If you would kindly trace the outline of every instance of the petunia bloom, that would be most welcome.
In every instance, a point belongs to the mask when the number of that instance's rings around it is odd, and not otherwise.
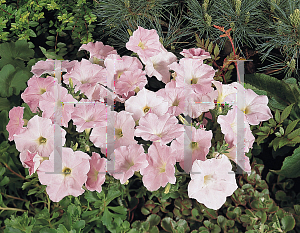
[[[244,101],[239,101],[237,100],[237,96],[236,94],[232,94],[227,97],[229,103],[230,102],[236,102],[239,109],[244,112],[247,120],[250,125],[258,125],[261,121],[265,121],[268,120],[273,117],[271,112],[268,106],[267,107],[268,101],[268,97],[263,95],[257,95],[254,91],[250,89],[246,89],[239,83],[236,82],[231,84],[234,88],[236,88],[239,93],[244,92],[245,97]]]
[[[139,121],[139,126],[137,126],[135,132],[135,136],[140,137],[141,137],[145,140],[149,140],[158,142],[158,141],[162,143],[162,144],[166,144],[170,142],[174,139],[179,137],[183,134],[184,130],[184,126],[179,124],[177,118],[167,113],[166,114],[159,117],[155,114],[149,112],[146,116],[142,117]]]
[[[142,145],[136,144],[131,144],[133,145],[126,146],[122,146],[114,150],[115,156],[115,165],[114,170],[112,174],[113,177],[120,180],[121,184],[124,184],[129,178],[133,176],[134,172],[147,167],[148,163],[146,159],[146,154],[144,153],[144,149]]]
[[[23,102],[27,103],[30,108],[32,112],[36,112],[39,105],[39,102],[41,98],[41,95],[50,90],[54,85],[55,81],[53,77],[49,76],[46,78],[42,78],[35,76],[34,76],[27,81],[28,86],[21,95],[21,98],[25,101]]]
[[[9,136],[8,140],[10,141],[14,140],[14,134],[18,134],[22,132],[26,129],[23,127],[24,123],[23,116],[24,111],[24,107],[13,107],[9,112],[9,118],[10,118],[9,122],[6,126],[7,131],[9,132]]]
[[[25,168],[29,168],[29,175],[31,175],[36,172],[36,171],[40,165],[44,160],[44,158],[45,158],[49,159],[46,157],[41,157],[37,152],[33,153],[27,150],[28,151],[24,151],[20,154],[24,153],[26,155],[26,159],[23,161],[21,161],[23,165]],[[20,156],[21,158],[21,155]]]
[[[55,75],[55,60],[49,59],[45,60],[47,61],[39,61],[33,66],[32,67],[31,72],[37,76],[41,76],[43,74],[50,74],[51,76]],[[69,72],[71,71],[73,67],[78,61],[72,61],[70,62],[66,60],[61,62],[61,71],[64,72]]]
[[[196,199],[199,203],[203,203],[206,207],[211,209],[218,210],[226,201],[226,196],[231,196],[238,187],[236,183],[235,173],[232,170],[232,166],[228,158],[223,155],[218,158],[214,158],[203,161],[199,160],[195,160],[192,167],[191,175],[191,180],[188,186],[188,197]]]
[[[68,195],[72,195],[76,197],[84,193],[85,190],[82,188],[83,184],[87,181],[87,174],[90,169],[90,162],[89,164],[90,156],[82,151],[74,151],[70,148],[63,147],[61,157],[62,165],[62,169],[61,173],[54,173],[54,152],[52,152],[48,160],[44,161],[39,167],[37,171],[38,176],[40,181],[42,185],[47,185],[46,191],[53,202],[58,202]]]
[[[154,92],[150,91],[145,88],[142,89],[142,90],[138,92],[136,96],[133,96],[129,98],[129,99],[125,101],[125,110],[133,114],[132,116],[136,122],[138,120],[149,112],[151,112],[156,114],[159,116],[163,115],[167,112],[168,108],[168,104],[164,99],[164,98],[159,96]]]
[[[138,28],[129,39],[129,40],[126,44],[126,48],[138,54],[140,57],[145,58],[154,56],[160,53],[160,48],[161,44],[159,40],[159,37],[156,30],[152,29],[153,30],[148,30],[138,26]]]
[[[140,172],[143,176],[142,180],[146,188],[150,191],[155,191],[161,187],[165,187],[168,183],[175,184],[176,180],[175,173],[175,166],[176,160],[174,156],[174,152],[172,148],[162,144],[158,142],[154,142],[148,149],[147,160],[149,164],[146,168],[141,169]]]
[[[86,188],[91,191],[95,191],[95,190],[100,193],[102,190],[102,185],[105,181],[106,169],[106,158],[101,158],[99,154],[94,152],[92,152],[92,156],[89,162],[90,162],[90,169],[88,173],[87,174],[87,180],[85,184]]]
[[[210,53],[200,48],[193,48],[189,49],[183,49],[183,51],[179,53],[182,55],[186,58],[200,59],[203,60],[210,58],[211,58]]]
[[[52,153],[54,149],[54,124],[52,124],[51,120],[46,118],[40,117],[36,115],[28,121],[27,128],[21,134],[15,135],[14,139],[16,146],[17,150],[21,152],[25,150],[29,150],[32,153],[38,152],[40,156],[44,157],[48,157]],[[66,137],[66,131],[61,128],[61,135],[62,145],[64,145],[66,140],[65,135]]]

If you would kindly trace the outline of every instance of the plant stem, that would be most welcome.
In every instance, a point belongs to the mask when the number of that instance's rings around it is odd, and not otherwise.
[[[26,210],[15,208],[11,208],[7,207],[3,208],[5,207],[0,207],[0,210],[10,210],[19,211],[26,212]]]

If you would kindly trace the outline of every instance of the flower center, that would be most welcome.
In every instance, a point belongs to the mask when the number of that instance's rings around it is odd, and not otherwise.
[[[141,40],[138,45],[140,48],[144,50],[146,48],[144,44],[143,42],[142,44]]]
[[[191,84],[197,84],[198,80],[198,78],[193,77],[191,80]]]
[[[158,172],[163,173],[166,171],[166,163],[162,163],[164,164],[160,167],[160,171]]]
[[[45,144],[47,141],[47,139],[41,136],[38,138],[38,139],[39,144],[42,145],[40,144]]]
[[[248,105],[244,110],[244,112],[246,115],[250,113],[250,111],[248,107]]]
[[[125,72],[123,71],[118,71],[117,74],[117,79],[119,79],[122,74]]]
[[[190,145],[191,149],[193,150],[198,148],[198,143],[196,142],[191,142]]]
[[[115,134],[117,138],[118,139],[122,137],[123,137],[122,129],[115,129]]]
[[[208,175],[204,176],[204,185],[208,185],[213,179],[213,175]]]
[[[40,93],[41,95],[46,92],[46,89],[45,88],[41,88],[40,91]]]
[[[150,107],[146,106],[143,108],[143,112],[146,114],[150,109]]]
[[[180,101],[177,99],[176,98],[172,105],[173,106],[178,106]]]
[[[62,173],[66,176],[71,174],[71,169],[67,167],[65,167],[62,172],[64,172]]]

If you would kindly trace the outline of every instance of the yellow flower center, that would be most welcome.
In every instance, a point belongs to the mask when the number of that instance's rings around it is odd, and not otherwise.
[[[122,137],[123,137],[122,129],[115,129],[115,134],[117,138],[118,139]]]
[[[198,78],[193,77],[191,80],[191,84],[197,84],[198,80]]]
[[[145,44],[140,41],[138,45],[140,48],[144,50],[145,48],[146,50],[146,46],[144,45]]]
[[[143,112],[146,114],[150,109],[150,107],[146,106],[143,108]]]
[[[163,173],[166,171],[166,163],[162,163],[164,164],[160,167],[160,171],[158,172]]]
[[[176,98],[172,105],[173,106],[178,106],[179,104],[179,100],[177,99]]]
[[[38,138],[38,139],[39,144],[42,145],[40,144],[45,144],[47,141],[47,139],[41,136]]]
[[[196,142],[191,142],[190,144],[190,148],[193,150],[198,148],[198,143]]]
[[[245,111],[243,111],[246,115],[250,113],[249,107],[248,106],[243,110]]]
[[[207,175],[205,176],[204,177],[204,185],[208,185],[212,180],[213,179],[213,175]]]
[[[40,93],[41,95],[46,92],[46,89],[45,88],[41,88],[40,91]]]
[[[62,171],[62,173],[66,176],[70,175],[71,173],[71,169],[67,167],[65,167]]]

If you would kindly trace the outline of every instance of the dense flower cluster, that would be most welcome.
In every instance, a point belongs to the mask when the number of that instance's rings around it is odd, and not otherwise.
[[[28,82],[28,86],[21,96],[33,112],[42,111],[42,117],[35,115],[24,128],[23,114],[24,108],[18,107],[12,109],[9,114],[11,120],[7,126],[10,140],[14,140],[24,167],[29,168],[29,174],[37,172],[40,182],[47,186],[47,192],[51,200],[57,202],[67,195],[79,196],[84,192],[83,185],[89,190],[101,192],[107,170],[108,158],[114,157],[115,161],[114,171],[107,172],[123,184],[138,170],[143,176],[142,181],[148,190],[153,191],[165,186],[169,183],[176,184],[175,167],[176,161],[187,172],[191,173],[191,181],[188,187],[188,195],[210,208],[217,209],[224,204],[226,197],[232,195],[237,187],[230,159],[243,167],[248,173],[251,169],[248,157],[238,158],[236,154],[237,140],[237,110],[244,114],[244,152],[248,152],[254,141],[249,125],[255,125],[272,117],[270,110],[267,106],[268,100],[266,96],[258,96],[251,90],[246,90],[238,83],[224,85],[220,82],[214,81],[215,70],[210,66],[203,63],[204,59],[210,58],[210,54],[201,49],[182,50],[183,58],[178,61],[175,55],[167,51],[160,42],[156,31],[138,27],[126,44],[126,48],[138,54],[140,59],[126,56],[120,57],[112,47],[105,45],[101,42],[89,43],[79,48],[90,52],[90,60],[62,62],[63,82],[67,85],[74,85],[75,91],[80,90],[87,97],[77,101],[66,89],[59,84],[54,76],[54,60],[40,61],[32,67],[33,76]],[[225,115],[220,115],[217,120],[230,148],[229,156],[219,155],[211,159],[207,158],[213,135],[211,130],[207,131],[203,124],[198,130],[194,127],[181,124],[177,117],[181,114],[196,118],[205,113],[209,115],[209,110],[215,108],[214,100],[220,103],[235,101],[238,92],[245,92],[245,99],[243,107],[239,103]],[[54,138],[57,127],[55,119],[57,115],[61,116],[60,126],[68,127],[68,122],[72,119],[77,131],[91,130],[89,139],[107,158],[93,152],[91,157],[86,153],[63,147],[61,155],[62,171],[54,174],[56,148],[54,148],[54,140],[61,140],[64,146],[66,139],[66,131],[61,128],[61,139]],[[147,80],[146,75],[155,77],[167,85],[156,93],[146,89]],[[108,92],[115,100],[125,104],[125,111],[109,113],[107,104]],[[146,154],[142,145],[137,143],[135,136],[152,142]],[[113,94],[108,88],[108,80],[114,80]],[[110,145],[114,147],[114,155],[107,155],[107,149]],[[171,81],[170,69],[174,71],[174,77]],[[114,135],[108,134],[112,126]],[[113,141],[109,143],[107,138],[112,136]],[[45,78],[39,76],[43,74],[51,75]]]

